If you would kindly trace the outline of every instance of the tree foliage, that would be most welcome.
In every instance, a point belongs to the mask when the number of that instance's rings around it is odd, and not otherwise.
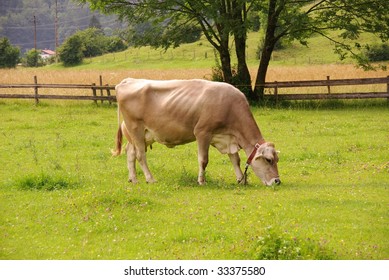
[[[0,68],[11,68],[16,67],[16,66],[19,61],[20,52],[19,48],[12,46],[8,38],[0,38]]]
[[[81,63],[84,57],[93,57],[101,55],[108,52],[115,52],[125,50],[127,46],[120,37],[112,36],[105,36],[101,29],[93,28],[89,28],[77,32],[66,40],[59,50],[61,59],[65,65],[73,65]],[[68,58],[70,63],[66,63]]]
[[[83,3],[89,2],[92,8],[101,10],[106,13],[113,13],[118,14],[121,19],[128,21],[130,26],[138,25],[144,25],[142,37],[154,47],[160,47],[166,49],[170,47],[174,47],[184,42],[183,37],[188,35],[192,35],[196,33],[196,28],[201,30],[207,39],[217,52],[219,56],[222,73],[225,81],[232,83],[233,79],[230,48],[231,34],[233,34],[238,62],[238,80],[243,84],[249,85],[251,80],[246,61],[246,37],[248,25],[247,15],[254,1],[238,0],[219,1],[207,0],[132,0],[128,1],[112,0],[78,0]]]
[[[335,51],[341,60],[350,57],[356,60],[358,65],[366,69],[372,69],[372,66],[359,49],[369,47],[361,42],[360,35],[365,32],[374,33],[383,41],[388,40],[389,32],[389,14],[385,11],[389,11],[389,1],[373,0],[356,0],[352,1],[342,0],[320,0],[312,1],[290,0],[271,0],[267,1],[260,1],[259,9],[266,18],[266,32],[264,46],[262,50],[256,81],[255,91],[260,98],[263,97],[263,85],[265,82],[267,70],[270,62],[271,55],[277,42],[283,39],[299,41],[302,45],[308,45],[308,39],[316,34],[324,37],[333,42]]]
[[[281,42],[296,41],[308,46],[309,38],[318,35],[322,36],[333,42],[334,48],[340,59],[351,57],[362,67],[366,69],[374,68],[363,53],[363,49],[369,48],[359,36],[364,32],[374,33],[383,41],[387,41],[389,34],[389,1],[375,0],[259,0],[226,0],[222,1],[204,0],[77,0],[84,3],[89,2],[94,9],[98,9],[106,13],[114,13],[131,24],[147,23],[154,34],[166,33],[170,36],[155,36],[155,46],[166,48],[178,45],[180,36],[173,36],[189,26],[196,25],[200,27],[204,35],[219,54],[221,68],[224,80],[231,83],[233,79],[231,62],[230,43],[231,37],[234,41],[238,63],[237,70],[237,76],[240,83],[251,85],[251,79],[246,62],[245,48],[248,29],[253,27],[250,14],[257,14],[261,23],[258,27],[263,30],[264,36],[259,58],[259,64],[253,92],[249,97],[253,99],[263,98],[267,70],[270,63],[272,52]]]
[[[40,55],[40,51],[35,49],[32,49],[25,53],[25,59],[23,59],[23,64],[28,67],[34,67],[43,66],[43,61]]]
[[[59,49],[59,55],[60,59],[66,67],[67,66],[73,66],[79,64],[83,61],[84,55],[83,50],[84,52],[84,45],[80,36],[76,34],[70,37],[63,43]]]

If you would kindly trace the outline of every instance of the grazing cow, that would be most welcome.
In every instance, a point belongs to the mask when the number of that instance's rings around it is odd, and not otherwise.
[[[279,184],[280,182],[277,166],[278,158],[274,145],[265,141],[253,117],[244,94],[229,84],[196,79],[192,80],[177,80],[161,81],[127,78],[116,86],[116,96],[118,104],[118,113],[119,127],[116,139],[116,150],[112,155],[119,155],[121,151],[123,133],[128,140],[126,148],[130,182],[136,183],[135,160],[137,159],[145,175],[147,182],[151,183],[155,181],[147,165],[146,156],[147,147],[156,142],[172,147],[190,142],[197,141],[199,170],[198,177],[198,184],[205,184],[205,170],[208,163],[209,145],[215,146],[222,154],[227,154],[232,162],[238,183],[246,183],[246,172],[249,165],[265,185]],[[238,152],[242,148],[248,157],[245,173],[240,170],[240,158]],[[124,120],[120,125],[120,111]]]

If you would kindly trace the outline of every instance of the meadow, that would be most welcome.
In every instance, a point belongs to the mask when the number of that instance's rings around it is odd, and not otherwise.
[[[149,165],[158,182],[154,184],[146,184],[139,170],[140,183],[136,185],[128,183],[125,156],[111,157],[117,125],[116,107],[102,104],[46,101],[35,107],[30,101],[1,101],[0,106],[0,213],[0,259],[385,259],[389,257],[388,229],[389,177],[389,113],[386,102],[348,102],[344,104],[316,105],[290,104],[284,108],[252,107],[253,113],[266,139],[274,142],[281,152],[279,166],[282,184],[276,187],[264,187],[251,171],[248,186],[236,185],[233,170],[228,158],[211,149],[206,186],[197,186],[197,164],[195,143],[170,149],[156,143],[148,153]]]
[[[276,107],[267,106],[251,108],[266,140],[274,142],[280,153],[279,168],[282,184],[275,187],[264,187],[251,171],[248,186],[237,185],[229,159],[212,148],[205,186],[197,186],[197,160],[195,143],[170,149],[156,143],[148,154],[149,166],[158,183],[146,184],[142,173],[138,170],[140,183],[136,185],[128,183],[125,155],[115,158],[111,154],[117,129],[116,106],[86,101],[43,101],[36,107],[33,101],[0,100],[0,259],[274,259],[389,259],[388,229],[389,181],[389,113],[387,100],[295,102],[286,102]],[[103,84],[117,84],[125,77],[160,79],[210,78],[214,64],[213,52],[204,42],[183,46],[165,53],[147,48],[133,49],[86,60],[82,65],[72,68],[57,65],[36,69],[23,68],[0,70],[0,83],[32,83],[35,74],[39,83],[98,83],[99,75],[103,75]],[[268,81],[324,79],[330,75],[332,79],[388,76],[388,71],[365,72],[351,65],[338,63],[324,43],[315,38],[311,43],[321,47],[320,57],[315,50],[297,46],[276,52],[267,77]],[[254,79],[256,71],[255,49],[248,49],[249,65]],[[11,89],[2,89],[1,93],[11,93]],[[260,39],[250,36],[252,42]],[[59,90],[54,93],[70,94]],[[19,89],[17,93],[29,93]],[[241,152],[242,161],[247,158]]]

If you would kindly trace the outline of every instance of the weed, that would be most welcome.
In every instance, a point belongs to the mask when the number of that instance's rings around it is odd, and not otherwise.
[[[264,235],[259,237],[254,248],[255,254],[254,258],[264,260],[300,260],[309,259],[324,260],[333,259],[337,256],[325,247],[325,242],[318,242],[309,238],[302,239],[294,236],[285,231],[276,230],[271,227],[268,227]]]
[[[36,174],[28,175],[17,182],[17,186],[22,190],[34,190],[51,191],[68,189],[77,187],[78,183],[74,182],[70,179],[66,177],[58,176],[54,176],[43,173],[37,175]]]

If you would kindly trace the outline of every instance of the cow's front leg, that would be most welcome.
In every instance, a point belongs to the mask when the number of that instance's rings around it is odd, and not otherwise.
[[[133,183],[137,183],[138,182],[136,174],[136,154],[134,145],[131,143],[127,143],[126,149],[127,159],[127,164],[129,172],[129,177],[128,181]]]
[[[233,166],[236,175],[237,181],[238,183],[243,184],[247,184],[247,180],[246,176],[242,173],[240,166],[240,158],[238,153],[233,153],[235,154],[228,154],[229,157]]]

